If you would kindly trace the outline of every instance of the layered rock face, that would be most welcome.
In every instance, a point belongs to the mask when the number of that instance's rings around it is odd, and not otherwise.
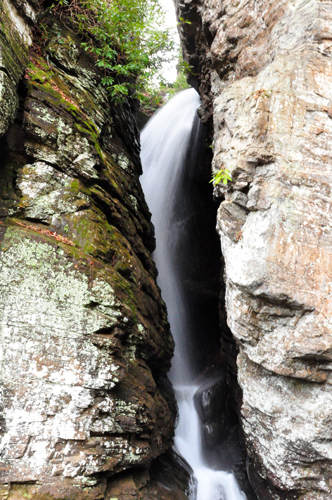
[[[172,397],[162,380],[169,367],[173,346],[165,311],[155,280],[156,270],[150,254],[154,247],[153,229],[138,179],[140,172],[138,132],[130,105],[115,106],[110,103],[92,59],[82,50],[76,37],[55,19],[44,19],[43,32],[38,34],[42,49],[32,42],[37,4],[4,0],[0,6],[0,263],[1,411],[0,472],[0,497],[7,500],[98,499],[175,498],[169,489],[148,481],[150,461],[171,447],[173,434]],[[184,498],[179,491],[176,498]]]
[[[332,365],[331,298],[332,263],[331,256],[331,194],[332,160],[331,155],[332,107],[332,1],[284,0],[277,2],[269,0],[185,0],[178,5],[181,17],[191,21],[191,25],[183,23],[181,29],[186,58],[193,66],[197,76],[191,77],[203,96],[202,116],[207,122],[213,114],[214,133],[213,144],[214,155],[213,170],[229,168],[233,181],[225,188],[215,187],[215,195],[224,198],[218,211],[218,225],[225,267],[227,320],[239,352],[237,359],[238,381],[242,390],[241,416],[249,458],[249,476],[259,498],[263,500],[327,500],[332,498],[331,369]],[[230,344],[224,343],[225,353]]]

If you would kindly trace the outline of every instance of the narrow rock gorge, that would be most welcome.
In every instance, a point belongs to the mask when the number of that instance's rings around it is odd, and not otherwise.
[[[0,498],[4,500],[185,500],[188,496],[189,468],[171,451],[178,411],[168,377],[174,345],[151,254],[155,248],[154,230],[141,186],[140,139],[135,117],[139,106],[134,99],[116,105],[108,95],[92,54],[84,50],[65,16],[49,12],[50,1],[0,0],[0,337],[1,341],[0,414]],[[192,68],[188,80],[201,96],[199,112],[204,128],[196,160],[189,153],[185,162],[196,167],[194,174],[185,171],[182,183],[190,185],[187,217],[193,228],[185,244],[197,250],[195,278],[191,273],[194,261],[179,253],[177,261],[195,317],[192,340],[198,389],[193,399],[201,421],[206,464],[212,469],[232,470],[248,500],[332,500],[332,391],[331,276],[332,80],[332,0],[175,0],[184,57]],[[211,160],[213,173],[228,168],[232,181],[209,190]],[[222,255],[213,225],[218,206],[217,227]],[[220,328],[216,318],[219,294]]]
[[[332,165],[330,140],[332,127],[331,115],[332,61],[332,2],[328,0],[235,0],[180,0],[177,5],[178,16],[191,23],[181,22],[180,30],[186,58],[193,68],[190,81],[199,91],[203,102],[200,112],[202,118],[210,127],[213,144],[213,171],[228,168],[233,180],[227,187],[216,186],[214,194],[220,201],[217,226],[225,264],[225,299],[228,325],[232,335],[225,335],[222,341],[223,356],[228,368],[228,377],[237,400],[248,453],[248,471],[250,480],[260,500],[327,500],[332,498],[331,367],[332,338],[331,331],[331,187]]]

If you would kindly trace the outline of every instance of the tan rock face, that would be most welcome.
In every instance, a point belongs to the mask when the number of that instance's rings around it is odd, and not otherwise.
[[[332,129],[331,112],[332,66],[331,59],[332,1],[221,1],[205,0],[200,6],[202,30],[197,23],[195,36],[201,62],[209,58],[213,69],[207,86],[204,63],[200,63],[200,88],[213,104],[214,138],[214,154],[213,169],[229,168],[233,181],[226,189],[215,187],[216,196],[225,196],[218,213],[218,227],[226,268],[226,302],[228,323],[238,345],[238,380],[243,392],[241,414],[251,465],[251,478],[260,499],[330,499],[332,495],[332,436],[330,423],[332,406],[331,375],[332,360],[331,289],[332,278],[331,233],[331,189],[332,165],[330,140]],[[188,15],[198,9],[194,2],[186,2]]]
[[[25,1],[16,5],[1,3],[0,78],[8,82],[0,87],[0,328],[1,349],[0,468],[0,497],[7,500],[35,499],[92,500],[114,498],[111,493],[124,486],[116,475],[124,470],[139,468],[144,480],[130,498],[145,498],[138,491],[149,486],[149,466],[152,460],[171,446],[173,433],[172,399],[158,382],[168,369],[173,347],[165,310],[155,281],[156,271],[150,253],[154,246],[153,229],[138,179],[140,169],[138,133],[129,105],[112,107],[93,62],[81,49],[75,36],[58,23],[46,21],[48,42],[37,52],[31,50],[28,58],[28,22],[33,21],[32,8]],[[14,40],[18,43],[22,53],[16,51]]]

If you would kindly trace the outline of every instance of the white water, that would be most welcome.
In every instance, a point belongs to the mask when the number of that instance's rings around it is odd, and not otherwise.
[[[146,199],[151,212],[156,234],[156,249],[154,257],[159,273],[158,282],[168,309],[169,320],[176,345],[170,377],[175,389],[179,410],[179,421],[175,434],[175,449],[192,467],[196,481],[192,483],[192,487],[189,493],[189,500],[246,500],[245,494],[240,491],[233,475],[222,471],[215,471],[205,465],[201,445],[200,421],[194,406],[193,396],[198,388],[192,379],[193,371],[186,347],[190,341],[191,320],[177,271],[175,250],[180,240],[183,226],[176,218],[174,211],[175,201],[179,202],[179,187],[182,183],[186,156],[189,146],[195,148],[195,144],[189,144],[197,108],[200,104],[198,95],[195,90],[189,89],[175,96],[150,120],[141,135],[143,173],[141,180]]]

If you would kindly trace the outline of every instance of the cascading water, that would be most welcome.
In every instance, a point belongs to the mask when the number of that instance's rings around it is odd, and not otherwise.
[[[222,471],[213,470],[205,464],[201,442],[200,421],[194,405],[193,397],[199,386],[195,382],[193,361],[188,348],[190,344],[190,333],[193,327],[190,311],[181,282],[177,256],[186,223],[186,212],[182,207],[180,217],[177,209],[185,203],[184,169],[188,148],[195,148],[195,142],[192,137],[194,121],[198,119],[196,111],[200,103],[198,94],[192,88],[180,93],[170,100],[148,123],[141,135],[143,173],[141,180],[146,199],[151,211],[156,234],[156,250],[153,255],[159,272],[158,283],[161,289],[163,298],[167,305],[170,325],[176,344],[170,377],[174,387],[179,409],[179,421],[175,434],[175,449],[191,466],[196,480],[192,484],[189,500],[246,500],[245,494],[241,492],[233,475]]]

